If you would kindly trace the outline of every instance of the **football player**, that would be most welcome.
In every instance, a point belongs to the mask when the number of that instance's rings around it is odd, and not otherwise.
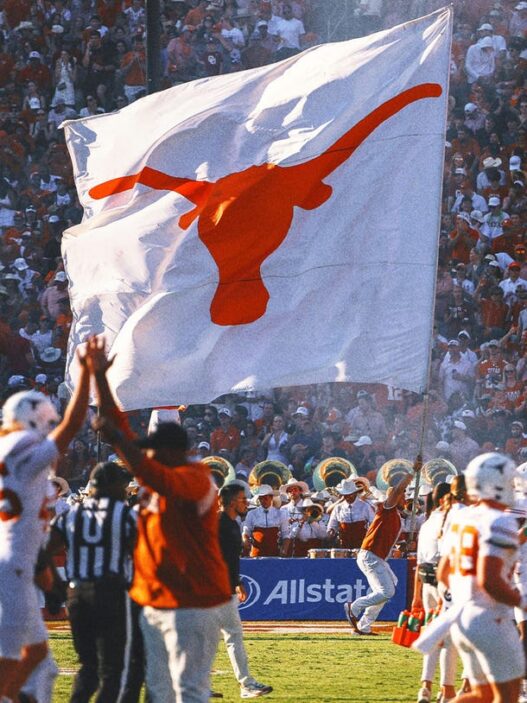
[[[460,616],[451,627],[451,637],[462,659],[472,690],[457,697],[455,702],[517,703],[525,664],[518,633],[513,620],[513,607],[527,607],[525,599],[512,583],[512,576],[518,556],[518,529],[516,517],[506,510],[513,505],[515,500],[514,487],[515,465],[507,456],[493,452],[477,456],[470,462],[465,471],[467,494],[477,500],[476,504],[459,511],[454,516],[443,546],[443,556],[438,567],[438,579],[451,593],[453,605],[463,605]]]
[[[36,666],[48,656],[47,632],[41,616],[34,575],[37,558],[47,526],[48,473],[61,452],[65,451],[84,421],[88,401],[89,375],[85,360],[90,353],[90,341],[85,355],[78,355],[81,370],[78,384],[61,421],[50,399],[38,391],[25,391],[14,394],[4,402],[0,432],[0,699],[16,700],[21,686]]]

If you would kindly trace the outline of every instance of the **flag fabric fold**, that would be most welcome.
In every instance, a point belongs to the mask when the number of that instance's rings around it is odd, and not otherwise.
[[[118,112],[64,123],[84,220],[64,233],[63,251],[74,317],[69,352],[94,333],[104,333],[116,358],[108,376],[124,409],[207,402],[224,393],[330,381],[381,382],[420,392],[425,387],[431,331],[445,133],[451,25],[451,10],[444,9],[421,19],[364,38],[316,47],[285,61],[256,69],[195,81],[144,98]],[[74,354],[67,359],[70,380],[76,376]]]

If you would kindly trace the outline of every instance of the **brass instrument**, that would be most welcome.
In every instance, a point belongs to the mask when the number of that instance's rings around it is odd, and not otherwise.
[[[292,477],[292,473],[286,465],[279,461],[265,460],[256,464],[251,471],[248,478],[248,482],[252,493],[255,494],[259,486],[263,484],[269,485],[276,491]]]
[[[341,457],[330,457],[321,461],[316,467],[313,473],[313,487],[318,491],[337,486],[341,481],[348,478],[357,476],[357,470],[351,462]]]
[[[425,481],[434,487],[443,482],[450,482],[446,479],[450,479],[459,474],[454,465],[449,461],[443,458],[436,458],[428,461],[424,464],[421,471],[423,480]]]
[[[379,490],[385,491],[390,487],[396,486],[403,477],[409,474],[413,474],[413,463],[404,459],[393,459],[384,463],[377,473],[376,484]]]
[[[213,478],[219,489],[227,482],[234,480],[236,477],[235,469],[229,461],[220,456],[207,456],[200,461],[208,465],[212,473]]]

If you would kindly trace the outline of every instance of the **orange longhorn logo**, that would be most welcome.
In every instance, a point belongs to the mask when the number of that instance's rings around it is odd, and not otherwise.
[[[100,199],[131,189],[138,183],[153,189],[175,191],[196,206],[179,218],[179,226],[185,230],[198,218],[198,235],[218,266],[219,282],[210,306],[211,319],[215,324],[226,326],[252,323],[264,315],[270,297],[261,277],[261,267],[266,258],[282,244],[291,226],[295,206],[309,211],[319,207],[331,197],[333,189],[322,181],[348,159],[376,128],[410,104],[425,98],[438,98],[442,92],[440,84],[426,83],[412,87],[380,105],[349,130],[322,154],[302,164],[286,167],[270,163],[250,167],[240,172],[232,173],[213,182],[174,177],[146,166],[139,173],[110,180],[93,187],[88,193],[93,199]]]

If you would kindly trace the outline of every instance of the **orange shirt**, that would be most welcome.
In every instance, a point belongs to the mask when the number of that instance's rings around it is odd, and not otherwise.
[[[395,543],[401,528],[401,519],[397,507],[390,508],[386,508],[384,502],[378,505],[376,514],[368,529],[361,546],[361,549],[370,551],[382,559],[386,559]]]
[[[240,433],[235,425],[231,424],[227,430],[225,431],[220,427],[212,432],[210,439],[211,450],[212,454],[217,454],[221,449],[225,449],[231,452],[237,449],[240,443]]]
[[[140,605],[163,609],[212,607],[226,602],[232,597],[228,572],[219,547],[217,492],[209,467],[200,463],[169,468],[145,457],[139,466],[134,466],[134,473],[151,492],[142,500],[138,523],[138,533],[134,556],[134,577],[129,596]],[[128,437],[135,437],[128,426],[125,415],[116,410],[113,418]]]
[[[217,494],[209,468],[200,463],[169,468],[146,458],[141,464],[134,468],[135,475],[149,488],[156,492],[149,496],[140,511],[137,542],[134,552],[134,577],[129,596],[137,603],[163,609],[174,608],[202,608],[211,607],[227,602],[231,596],[231,591],[227,568],[220,552],[218,532]]]

